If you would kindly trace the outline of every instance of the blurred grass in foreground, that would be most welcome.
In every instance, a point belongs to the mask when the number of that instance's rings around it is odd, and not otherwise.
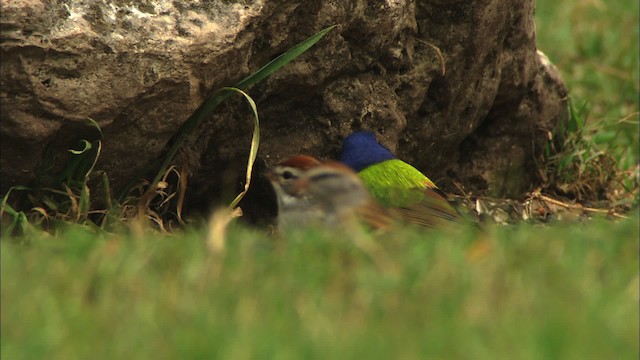
[[[30,237],[27,244],[1,241],[2,291],[2,359],[71,359],[156,358],[160,359],[263,358],[292,359],[398,358],[543,359],[638,359],[638,216],[631,219],[616,223],[600,220],[579,225],[489,227],[486,232],[473,229],[427,233],[405,228],[391,234],[339,236],[308,231],[277,238],[241,228],[231,228],[225,253],[215,256],[207,254],[203,233],[125,235],[95,234],[74,225],[51,236],[40,233]],[[379,244],[376,262],[352,239]]]

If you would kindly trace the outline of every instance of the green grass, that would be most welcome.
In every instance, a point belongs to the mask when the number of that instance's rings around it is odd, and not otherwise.
[[[579,107],[584,102],[589,103],[590,113],[588,120],[591,130],[588,139],[615,158],[621,170],[637,169],[639,148],[638,121],[640,81],[639,58],[639,3],[634,0],[611,1],[593,0],[569,0],[563,1],[537,0],[536,19],[538,46],[558,67],[567,84],[572,98]]]
[[[2,359],[111,359],[115,358],[212,359],[272,358],[277,359],[413,358],[522,359],[636,359],[638,355],[638,216],[622,222],[595,221],[581,225],[491,227],[486,230],[446,231],[428,233],[407,229],[376,237],[359,233],[350,237],[380,245],[372,256],[348,236],[335,236],[309,231],[274,239],[250,230],[232,228],[224,256],[208,255],[203,234],[195,232],[172,236],[97,235],[76,226],[51,236],[34,235],[25,243],[2,241]]]

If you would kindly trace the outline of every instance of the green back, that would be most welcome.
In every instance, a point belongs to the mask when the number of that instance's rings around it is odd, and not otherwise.
[[[392,159],[367,167],[358,173],[374,198],[376,198],[383,206],[390,207],[401,207],[413,204],[422,200],[423,196],[422,192],[414,191],[417,189],[432,188],[436,188],[435,184],[417,169],[401,160],[397,159]]]

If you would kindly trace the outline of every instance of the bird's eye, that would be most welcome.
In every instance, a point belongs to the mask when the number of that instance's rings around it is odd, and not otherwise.
[[[287,180],[292,179],[296,177],[292,172],[288,171],[284,171],[282,175],[283,178]]]

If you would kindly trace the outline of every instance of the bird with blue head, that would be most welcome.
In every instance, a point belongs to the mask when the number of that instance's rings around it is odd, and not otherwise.
[[[398,209],[408,221],[426,227],[432,227],[451,222],[456,222],[461,219],[460,214],[449,202],[438,188],[428,177],[411,165],[399,159],[388,149],[378,142],[374,133],[369,131],[357,131],[345,138],[342,145],[340,161],[350,167],[357,172],[372,196],[383,206]]]

